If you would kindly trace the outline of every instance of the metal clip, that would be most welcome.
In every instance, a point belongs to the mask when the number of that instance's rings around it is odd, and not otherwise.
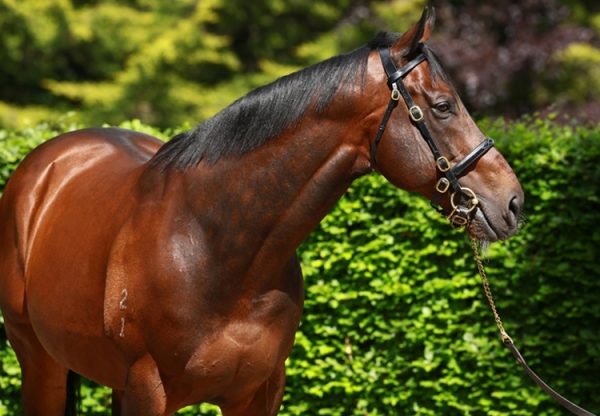
[[[506,332],[502,326],[501,334],[501,338],[503,343],[508,344],[513,344],[514,346],[514,343],[512,339]]]
[[[392,87],[391,98],[392,100],[397,101],[400,99],[400,92],[398,88],[396,83],[392,83]]]

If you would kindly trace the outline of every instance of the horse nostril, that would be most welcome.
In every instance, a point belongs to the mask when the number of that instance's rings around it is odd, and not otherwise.
[[[518,196],[513,196],[510,201],[509,204],[509,222],[511,226],[516,226],[519,220],[522,207],[522,203]]]

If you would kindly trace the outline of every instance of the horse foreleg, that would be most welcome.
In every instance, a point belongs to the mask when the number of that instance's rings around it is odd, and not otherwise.
[[[118,390],[114,389],[112,390],[111,405],[111,412],[112,416],[121,416],[122,404],[122,403],[124,392],[123,390]]]
[[[162,416],[166,415],[166,396],[161,378],[155,362],[150,355],[146,355],[134,363],[129,370],[125,389],[122,395],[121,416]]]
[[[19,361],[22,373],[22,397],[25,416],[63,416],[65,412],[67,391],[67,381],[68,369],[57,362],[47,353],[40,343],[31,326],[27,323],[14,324],[7,320],[5,327],[7,335]]]
[[[277,415],[282,402],[285,384],[285,368],[283,364],[273,372],[273,373],[259,388],[252,396],[241,402],[231,406],[225,406],[221,407],[223,416],[273,416]]]

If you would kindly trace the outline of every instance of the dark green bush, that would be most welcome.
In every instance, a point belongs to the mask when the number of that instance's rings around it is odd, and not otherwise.
[[[484,299],[466,236],[450,229],[423,198],[395,189],[375,174],[358,180],[300,249],[306,283],[306,309],[288,367],[288,382],[282,415],[559,415],[563,412],[526,377],[499,340],[494,323]],[[507,329],[534,369],[557,390],[588,409],[600,412],[600,396],[596,393],[600,371],[600,284],[598,264],[600,237],[600,127],[561,126],[546,120],[527,119],[516,123],[483,122],[484,131],[497,139],[498,147],[515,169],[526,192],[525,222],[521,232],[508,242],[494,244],[487,252],[487,266],[497,303]],[[0,187],[24,149],[52,135],[43,126],[31,131],[0,132]],[[0,374],[0,414],[17,415],[18,372],[13,358],[4,345],[0,352],[3,370]],[[107,391],[86,389],[86,414],[105,414]],[[211,410],[187,409],[184,414],[209,414]],[[24,144],[13,144],[18,137],[25,137]]]
[[[301,249],[307,285],[306,312],[289,368],[290,379],[286,406],[291,411],[301,409],[313,414],[406,414],[557,415],[561,412],[524,376],[508,352],[499,344],[492,318],[482,295],[466,237],[449,231],[446,221],[437,217],[422,198],[412,196],[384,184],[381,178],[373,176],[359,180]],[[486,132],[498,139],[498,147],[512,164],[526,190],[526,222],[520,234],[508,242],[493,245],[488,254],[488,267],[498,304],[508,330],[538,372],[560,391],[582,404],[598,410],[600,405],[597,389],[599,362],[600,285],[597,263],[600,228],[600,169],[597,162],[600,152],[600,128],[587,129],[558,126],[548,121],[528,120],[515,124],[484,123]]]

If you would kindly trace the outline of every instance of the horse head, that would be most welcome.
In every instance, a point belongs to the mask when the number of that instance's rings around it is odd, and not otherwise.
[[[382,34],[375,40],[369,66],[369,83],[374,83],[380,97],[385,96],[389,103],[377,135],[371,144],[371,165],[394,185],[407,190],[417,192],[432,200],[433,204],[457,226],[466,226],[472,236],[481,240],[494,241],[508,238],[516,232],[524,199],[523,191],[512,169],[494,145],[494,141],[483,134],[472,119],[432,50],[427,43],[434,24],[434,13],[426,8],[420,21],[401,36]]]

